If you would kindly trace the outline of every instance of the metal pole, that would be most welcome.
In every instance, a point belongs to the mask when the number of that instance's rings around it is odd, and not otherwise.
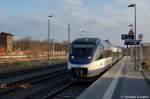
[[[132,63],[134,61],[133,57],[134,59],[133,54],[133,46],[131,44],[130,49],[130,54],[132,59]],[[131,28],[133,31],[133,25],[129,25]]]
[[[133,46],[132,45],[130,46],[131,50],[131,55],[132,61],[133,63]]]
[[[135,14],[135,26],[134,24],[135,28],[135,70],[138,70],[137,63],[137,49],[136,42],[137,44],[136,39],[136,3],[134,7],[135,7],[135,12],[134,10]]]
[[[50,18],[53,16],[51,15],[49,16],[48,17],[48,63],[50,60]]]
[[[140,68],[141,72],[143,70],[142,65],[143,60],[141,59],[143,59],[142,46],[142,39],[140,42],[141,47],[140,45],[141,53],[140,52],[141,56],[140,54],[141,57]]]
[[[70,24],[68,24],[68,49],[70,46]]]
[[[134,69],[137,70],[138,70],[137,63],[137,51],[136,42],[137,44],[136,37],[136,4],[131,4],[127,6],[130,7],[134,7],[134,12],[135,16],[134,14],[135,18],[135,26],[134,24],[135,28],[135,34],[134,41],[135,39],[134,49],[135,47],[134,54],[135,54],[134,57]]]
[[[50,21],[48,17],[48,63],[50,60]]]
[[[53,38],[53,53],[52,51],[54,57],[55,50],[54,47],[55,49],[55,43]]]

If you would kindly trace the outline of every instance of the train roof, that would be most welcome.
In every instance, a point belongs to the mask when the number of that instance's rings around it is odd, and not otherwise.
[[[101,40],[98,38],[78,38],[74,40],[73,43],[96,43]]]

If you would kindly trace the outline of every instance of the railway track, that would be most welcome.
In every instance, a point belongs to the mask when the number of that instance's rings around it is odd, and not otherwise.
[[[41,99],[43,97],[45,93],[42,92],[46,92],[45,90],[51,91],[49,90],[51,90],[57,85],[61,83],[63,83],[70,78],[65,75],[66,77],[62,79],[62,76],[61,78],[59,74],[59,77],[55,77],[50,79],[51,80],[46,79],[48,80],[44,80],[42,81],[34,84],[33,83],[31,87],[23,89],[15,89],[9,92],[2,95],[0,95],[1,97],[1,99]],[[37,97],[37,98],[34,97],[38,96]]]
[[[68,68],[67,67],[66,64],[60,64],[62,65],[59,64],[57,65],[47,66],[49,67],[38,69],[40,68],[36,69],[35,69],[27,71],[28,70],[21,72],[22,71],[11,73],[9,75],[9,73],[5,75],[4,74],[2,75],[0,75],[1,79],[0,77],[0,90],[3,86],[3,84],[8,85],[14,84],[19,82],[22,81],[33,78],[34,77],[36,77],[50,73],[57,70],[62,69],[64,70]],[[4,77],[5,76],[5,79]]]
[[[67,66],[67,64],[65,61],[64,63],[60,63],[56,64],[46,65],[42,67],[35,68],[23,70],[17,71],[6,73],[1,73],[0,75],[0,79],[3,79],[12,77],[20,75],[22,75],[34,72],[45,70],[55,68],[62,66]]]
[[[46,95],[45,99],[73,99],[75,98],[83,92],[92,82],[72,82],[70,81],[70,77],[67,70],[67,66],[61,65],[57,65],[48,69],[44,69],[40,71],[40,70],[33,72],[21,75],[17,80],[13,81],[8,81],[6,80],[8,87],[3,89],[0,89],[0,93],[1,99],[42,99],[44,95],[45,97]],[[100,77],[103,73],[99,76]],[[105,70],[104,74],[106,72]],[[1,80],[0,82],[2,82]],[[4,80],[3,82],[5,82]],[[36,73],[37,72],[39,73]],[[29,76],[26,76],[27,75]]]
[[[95,78],[92,82],[71,82],[62,87],[58,89],[53,91],[54,92],[48,92],[50,93],[46,96],[45,97],[44,99],[74,99],[78,96],[87,88],[98,78],[100,77],[111,68],[114,66],[109,67],[107,70],[106,70],[101,73],[101,74],[96,77]],[[114,65],[120,60],[116,61],[115,63],[112,64]]]
[[[17,94],[27,89],[32,89],[33,86],[41,83],[47,81],[47,80],[56,78],[60,76],[60,75],[64,75],[68,74],[68,72],[66,66],[62,66],[54,65],[56,66],[49,67],[49,68],[45,70],[45,67],[44,70],[40,70],[42,71],[41,73],[39,69],[38,72],[39,73],[36,73],[34,72],[29,75],[28,74],[28,73],[26,74],[22,73],[24,74],[18,77],[22,78],[18,80],[16,77],[16,81],[12,81],[7,79],[8,80],[1,81],[1,85],[3,81],[3,85],[4,83],[5,85],[4,87],[0,89],[0,96],[6,96],[10,94],[10,93],[14,93]],[[25,76],[27,75],[28,75],[29,76]]]
[[[20,89],[18,88],[11,91],[2,95],[0,95],[1,97],[1,99],[42,99],[42,98],[44,95],[47,89],[47,92],[51,91],[52,89],[56,88],[57,85],[62,86],[60,85],[61,83],[63,87],[65,83],[66,84],[69,80],[70,78],[67,73],[59,73],[61,74],[57,74],[53,75],[53,77],[48,78],[50,79],[44,79],[40,81],[32,83],[32,86],[28,88],[22,89]]]
[[[66,74],[62,75],[58,76],[60,77],[55,77],[54,79],[48,80],[41,83],[35,85],[32,89],[26,90],[27,95],[24,97],[20,99],[41,99],[45,96],[50,92],[54,92],[53,91],[58,89],[63,86],[69,83],[70,81],[70,76],[68,74],[64,75]]]
[[[39,83],[46,80],[50,78],[56,77],[63,74],[67,73],[67,70],[62,69],[60,70],[56,70],[47,74],[35,76],[35,77],[28,78],[23,80],[12,83],[7,84],[8,87],[7,88],[3,88],[5,89],[0,91],[0,95],[3,94],[4,94],[18,90],[25,89],[27,86],[28,88],[37,83]]]
[[[79,95],[87,88],[93,83],[91,82],[71,82],[61,88],[58,89],[50,94],[43,99],[74,99]]]

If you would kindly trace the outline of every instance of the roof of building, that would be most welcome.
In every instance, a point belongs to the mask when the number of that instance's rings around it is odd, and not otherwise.
[[[0,35],[6,35],[13,36],[13,34],[4,32],[1,32]]]

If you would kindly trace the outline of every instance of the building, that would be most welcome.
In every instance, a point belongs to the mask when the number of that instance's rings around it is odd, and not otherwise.
[[[4,48],[5,50],[5,52],[8,56],[8,54],[12,53],[13,49],[13,35],[10,33],[1,32],[0,35],[0,44],[1,48]]]
[[[5,52],[5,48],[0,46],[0,56],[4,56],[6,53]]]

